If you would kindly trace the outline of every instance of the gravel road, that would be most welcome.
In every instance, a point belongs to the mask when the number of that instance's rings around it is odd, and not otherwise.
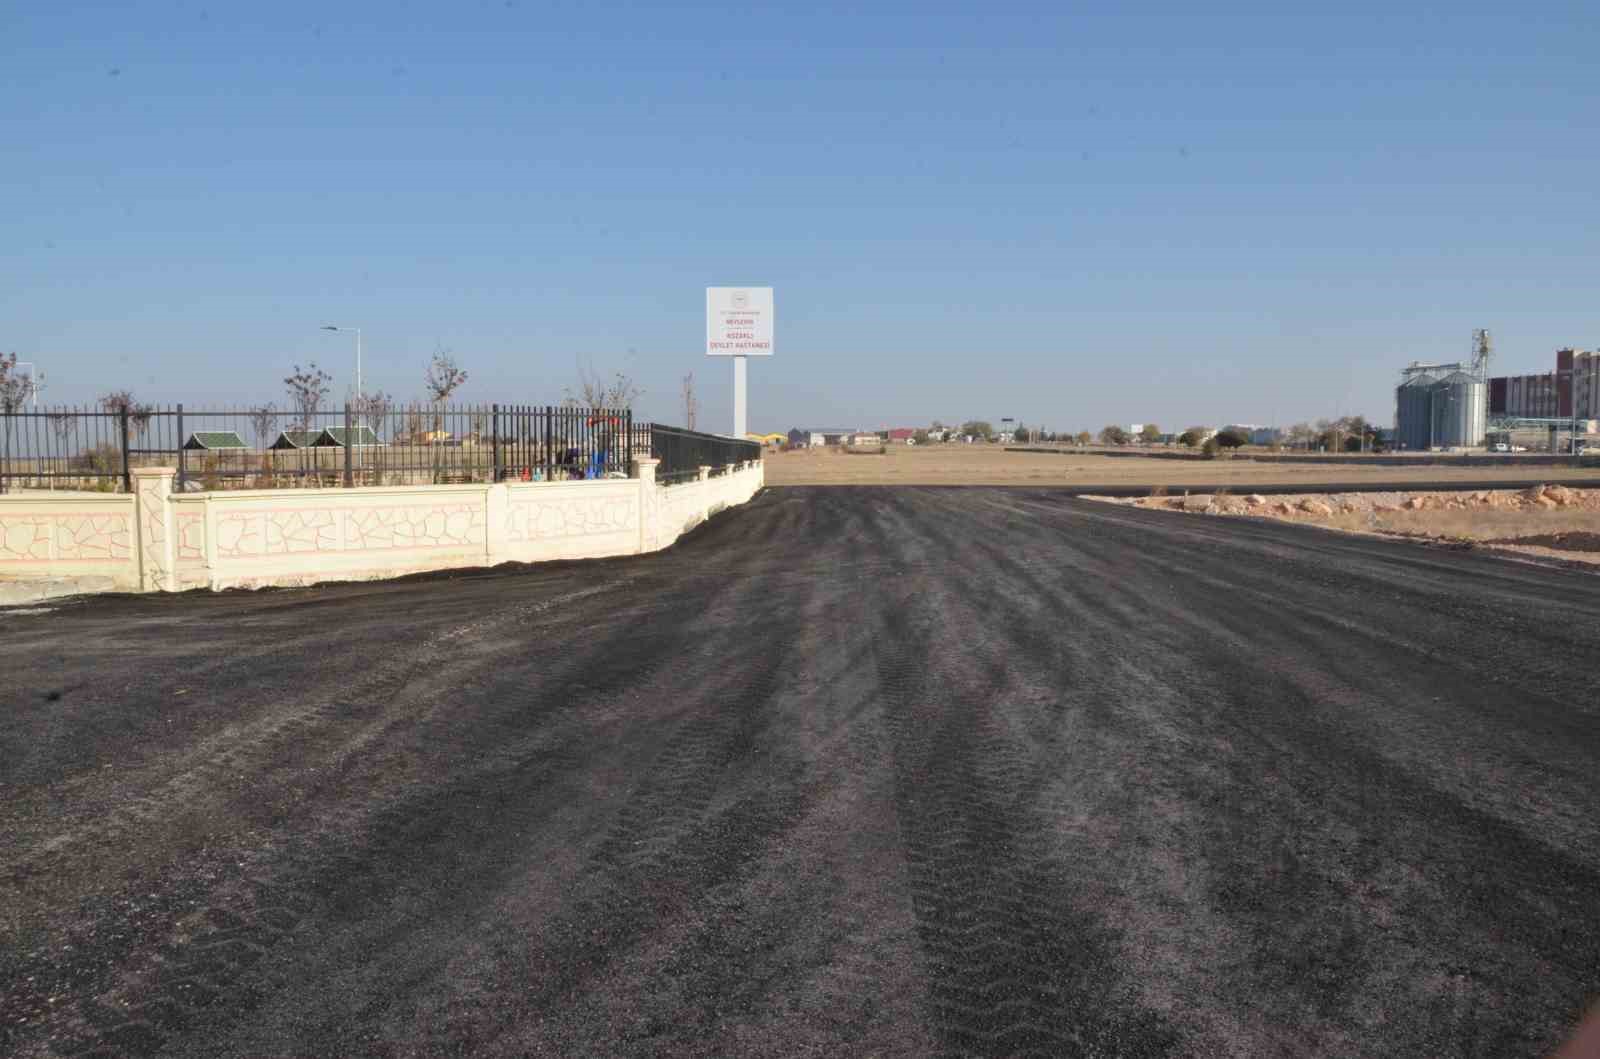
[[[0,617],[0,1055],[370,1055],[1541,1055],[1561,1039],[1600,988],[1600,578],[1485,556],[1283,526],[1114,507],[1026,489],[771,489],[658,556],[316,589],[167,597],[103,597]]]

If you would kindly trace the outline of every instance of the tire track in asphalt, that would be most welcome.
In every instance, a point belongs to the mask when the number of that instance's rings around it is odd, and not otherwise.
[[[57,1047],[66,1055],[108,1050],[122,1054],[148,1054],[172,1033],[196,1021],[265,950],[319,903],[301,901],[292,909],[273,898],[261,906],[262,897],[288,891],[318,893],[326,904],[361,889],[377,868],[407,857],[418,828],[407,823],[412,806],[384,811],[358,804],[318,814],[315,837],[291,840],[282,860],[301,863],[298,870],[268,865],[225,892],[209,894],[207,907],[176,922],[153,962],[119,969],[120,982],[84,1004],[75,1034]],[[450,626],[427,640],[421,650],[400,658],[401,666],[376,673],[363,690],[381,702],[384,689],[400,697],[385,704],[390,713],[406,708],[403,693],[411,683],[435,687],[464,662],[446,659],[447,646],[548,611],[550,606],[576,602],[616,586],[610,583],[550,599],[511,605],[501,613]],[[643,667],[622,665],[597,676],[575,656],[555,666],[580,687],[602,699],[648,677],[659,656]],[[525,748],[504,747],[476,761],[463,780],[494,772],[526,752]],[[278,746],[257,747],[251,760],[269,762]],[[299,710],[281,727],[302,728],[307,713]],[[43,998],[22,996],[16,999],[39,1011]],[[246,1008],[237,993],[230,995],[230,1005],[240,1012]],[[213,929],[218,920],[241,925],[240,929]],[[419,711],[424,721],[438,710],[436,703]],[[637,638],[637,633],[622,631],[615,639]],[[62,1012],[54,1012],[58,1028]]]
[[[183,859],[175,837],[135,862],[165,867],[93,894],[99,910],[56,904],[27,930],[68,931],[81,956],[43,953],[62,1012],[15,1027],[18,959],[0,953],[0,1052],[117,1054],[746,1053],[1006,1054],[1538,1054],[1600,980],[1600,878],[1570,814],[1593,802],[1594,734],[1579,675],[1539,658],[1504,665],[1478,603],[1514,613],[1558,591],[1562,629],[1512,630],[1519,651],[1592,649],[1600,598],[1583,584],[1478,560],[1261,527],[1055,502],[1028,491],[777,492],[695,531],[674,554],[592,568],[636,577],[622,606],[603,595],[573,600],[560,618],[490,624],[461,638],[472,657],[409,681],[367,726],[320,725],[249,767],[250,784],[208,795],[233,806],[291,783],[302,796]],[[370,606],[407,615],[387,628],[453,629],[501,602],[513,577],[398,591],[323,594],[340,650],[370,649]],[[315,704],[310,688],[352,685],[334,665],[285,700]],[[164,686],[154,670],[139,670],[127,686]]]
[[[547,598],[504,606],[496,613],[446,628],[405,653],[384,653],[347,691],[335,698],[320,696],[312,701],[279,704],[256,722],[233,726],[181,753],[177,762],[161,761],[158,782],[130,790],[125,779],[97,805],[85,806],[87,820],[32,849],[10,849],[7,872],[0,882],[17,885],[78,845],[129,844],[135,837],[142,842],[171,817],[174,806],[184,806],[229,783],[230,779],[283,759],[291,748],[312,745],[332,734],[366,730],[366,742],[381,734],[396,721],[383,718],[410,684],[425,675],[436,682],[442,673],[474,666],[480,659],[462,656],[473,638],[481,638],[497,627],[525,622],[529,617],[602,593],[623,589],[627,581],[616,581]]]
[[[119,968],[119,981],[82,1006],[82,1023],[76,1038],[57,1047],[68,1055],[106,1049],[121,1054],[148,1054],[168,1035],[187,1026],[227,992],[230,984],[255,963],[270,945],[290,931],[314,904],[303,900],[285,905],[283,893],[322,889],[314,880],[333,876],[348,887],[364,877],[365,858],[381,855],[372,840],[389,845],[406,837],[403,815],[358,805],[349,811],[319,814],[316,841],[290,840],[290,855],[312,860],[312,871],[287,875],[273,864],[257,864],[254,873],[205,895],[203,908],[177,919],[152,961]],[[560,605],[592,596],[616,586],[609,585],[509,607],[501,614],[450,627],[426,640],[420,650],[401,657],[401,665],[378,672],[346,702],[365,696],[382,703],[386,693],[392,697],[385,707],[392,711],[407,707],[406,689],[414,683],[436,685],[464,661],[446,658],[446,646],[501,625],[516,623]],[[324,710],[295,710],[285,722],[254,733],[265,738],[247,755],[253,765],[276,761],[293,743],[277,735],[304,727],[309,716],[320,713],[332,722],[321,734],[345,742],[343,719]],[[513,745],[475,762],[476,772],[496,771],[527,750]],[[167,795],[180,805],[194,774],[187,771],[174,780]],[[437,708],[423,708],[413,721],[425,721]],[[361,839],[363,824],[376,818],[367,838]],[[318,850],[335,843],[344,847],[330,854]],[[39,1008],[38,998],[23,997],[18,1001]],[[256,860],[246,850],[239,867]],[[361,716],[354,731],[368,720]]]
[[[686,601],[678,620],[658,623],[667,632],[631,655],[632,662],[605,676],[602,699],[630,688],[647,688],[670,701],[680,697],[694,704],[691,714],[663,718],[672,734],[650,755],[643,778],[637,780],[575,881],[590,897],[570,896],[574,905],[551,922],[519,923],[498,917],[474,960],[477,978],[539,983],[516,996],[517,1010],[534,998],[553,1004],[601,970],[588,965],[632,930],[647,929],[660,910],[681,907],[699,891],[722,881],[762,844],[761,835],[780,831],[798,806],[790,783],[709,804],[720,783],[741,770],[761,727],[761,703],[782,662],[776,655],[764,665],[768,675],[752,674],[738,653],[750,646],[737,627],[718,628],[709,642],[696,635],[689,615],[706,609],[705,597]],[[425,1038],[439,1048],[492,1048],[503,1030],[493,1009],[499,999],[471,995],[471,983],[449,982],[451,994],[467,993],[467,1002],[444,1001]],[[723,601],[710,608],[750,612],[752,582],[735,575],[716,578]],[[524,831],[514,811],[523,794],[500,787],[503,804],[494,821],[497,831]],[[392,845],[396,852],[437,848],[437,835],[411,833]],[[406,973],[426,982],[453,978],[426,957]],[[346,871],[373,874],[371,866],[388,858],[358,849]],[[471,910],[494,901],[498,880],[488,880],[466,903]],[[724,674],[712,682],[697,672],[711,656],[729,659]],[[441,809],[411,802],[406,813],[437,822]],[[539,945],[555,946],[555,955],[529,954],[530,932]],[[460,903],[465,895],[454,889],[437,900]],[[607,926],[598,936],[584,927],[599,920]],[[701,862],[710,859],[722,870],[706,872]],[[448,913],[459,928],[467,926],[458,912]],[[790,629],[782,623],[768,626],[781,634]],[[748,709],[716,709],[744,702]]]
[[[1046,567],[1030,562],[1027,557],[1027,545],[1007,551],[990,547],[986,542],[992,539],[994,527],[978,518],[969,526],[974,544],[967,550],[988,553],[985,559],[1008,573],[1007,577],[990,576],[982,579],[980,589],[970,594],[972,603],[981,611],[979,619],[962,626],[990,625],[1009,610],[1015,619],[1005,627],[1013,643],[1004,653],[1005,664],[1002,670],[992,670],[989,680],[991,687],[1011,689],[1025,692],[1028,686],[1048,687],[1052,675],[1060,679],[1063,650],[1060,636],[1053,645],[1048,637],[1039,637],[1020,600],[1011,598],[1011,590],[1018,585],[1023,587],[1022,598],[1034,601],[1041,607],[1057,614],[1074,639],[1095,639],[1104,635],[1094,630],[1134,626],[1125,615],[1113,617],[1114,625],[1108,626],[1098,618],[1093,610],[1080,612],[1059,607],[1070,599],[1070,593],[1057,592],[1055,583],[1061,566]],[[1142,598],[1147,602],[1144,620],[1146,639],[1161,638],[1167,651],[1167,657],[1160,654],[1142,656],[1136,651],[1133,656],[1139,669],[1125,670],[1120,675],[1123,694],[1135,693],[1143,685],[1156,692],[1156,698],[1170,697],[1169,689],[1186,688],[1203,692],[1213,690],[1207,686],[1206,675],[1225,674],[1217,680],[1228,688],[1276,685],[1271,658],[1309,658],[1317,655],[1318,638],[1309,636],[1299,642],[1285,643],[1275,653],[1245,652],[1256,668],[1244,669],[1237,664],[1229,668],[1212,658],[1209,651],[1201,649],[1201,657],[1208,661],[1196,665],[1193,660],[1199,645],[1214,637],[1221,629],[1218,619],[1207,613],[1216,602],[1199,589],[1199,578],[1192,578],[1185,582],[1186,598],[1169,608],[1170,612],[1152,613],[1148,603],[1158,595],[1159,583],[1150,583],[1147,576],[1130,595],[1130,600]],[[1140,918],[1149,919],[1149,909],[1159,908],[1175,897],[1188,901],[1205,900],[1204,890],[1195,890],[1197,880],[1202,886],[1211,885],[1222,872],[1207,873],[1203,859],[1197,863],[1191,851],[1184,851],[1185,842],[1183,832],[1171,830],[1172,826],[1192,826],[1198,818],[1190,818],[1188,825],[1177,824],[1185,817],[1177,817],[1168,825],[1161,820],[1172,813],[1173,786],[1166,777],[1140,770],[1140,784],[1154,783],[1152,790],[1163,792],[1147,806],[1141,806],[1136,796],[1120,798],[1120,803],[1105,808],[1115,810],[1105,815],[1117,821],[1116,826],[1123,836],[1143,844],[1154,840],[1156,844],[1143,847],[1163,850],[1161,860],[1168,862],[1163,870],[1171,879],[1163,880],[1159,873],[1146,884],[1155,888],[1142,896],[1140,905],[1127,912],[1116,912],[1116,900],[1106,901],[1100,914],[1103,918],[1125,925]],[[1171,744],[1170,749],[1158,751],[1166,756],[1165,764],[1177,775],[1190,781],[1191,789],[1186,792],[1189,801],[1203,801],[1215,797],[1212,784],[1189,760],[1196,748],[1204,745],[1203,737],[1184,721],[1183,714],[1175,714],[1161,722],[1159,727],[1143,735],[1132,729],[1129,733],[1147,743],[1146,753],[1164,743]],[[1325,1019],[1328,1027],[1315,1045],[1309,1038],[1283,1039],[1282,1046],[1297,1049],[1338,1050],[1339,1032],[1330,1028],[1351,1015],[1362,999],[1352,998],[1328,1008],[1326,1004],[1328,997],[1338,995],[1345,987],[1338,983],[1316,985],[1327,981],[1314,964],[1308,966],[1290,963],[1299,968],[1289,982],[1272,981],[1270,991],[1282,996],[1286,985],[1291,991],[1301,989],[1321,990],[1307,995],[1321,1001],[1329,1016]],[[1217,1017],[1227,1009],[1218,1003],[1219,998],[1214,998],[1209,1011],[1189,1011],[1189,1017],[1196,1021],[1192,1032],[1199,1033],[1216,1045],[1229,1041],[1234,1042],[1227,1050],[1236,1048],[1241,1037],[1272,1037],[1276,1028],[1262,1025],[1251,1017],[1251,1009],[1260,1003],[1253,997],[1239,998],[1234,1020]],[[1468,1000],[1457,989],[1452,1011],[1441,1013],[1438,1020],[1444,1024],[1454,1024],[1459,1032],[1457,1042],[1471,1048],[1486,1041],[1470,1014],[1472,1009],[1481,1005]],[[1282,820],[1298,821],[1297,827],[1311,834],[1321,833],[1324,827],[1314,802],[1308,802],[1296,811],[1287,805],[1281,805],[1277,814]],[[1029,710],[1013,707],[997,715],[1007,717],[1013,738],[1020,737],[1032,756],[1049,748],[1040,746],[1034,732],[1024,726],[1019,729],[1016,722],[1026,720]],[[1091,834],[1097,825],[1092,817],[1085,820],[1082,807],[1069,803],[1061,808],[1063,827],[1081,832],[1086,826]],[[1257,630],[1274,628],[1273,621],[1281,625],[1286,614],[1299,614],[1298,606],[1290,603],[1286,611],[1282,605],[1274,612],[1263,608],[1251,615]],[[1326,901],[1358,901],[1368,899],[1374,892],[1356,879],[1349,889],[1327,896]],[[1115,732],[1119,727],[1126,728],[1126,718],[1119,719],[1115,710],[1098,715],[1093,731],[1099,733]],[[1481,818],[1474,826],[1453,836],[1455,841],[1471,844],[1473,834],[1496,830],[1494,825]],[[1307,786],[1319,786],[1323,789],[1338,789],[1340,777],[1326,770],[1314,770],[1317,778]],[[1252,960],[1259,966],[1283,966],[1282,951],[1258,951]],[[1544,1007],[1543,1016],[1557,1023],[1572,1013],[1562,1000]],[[1584,967],[1591,958],[1586,951],[1557,956],[1552,952],[1552,957],[1565,962],[1568,967]],[[1151,930],[1147,929],[1134,935],[1135,956],[1141,955],[1137,950],[1151,950],[1152,946]],[[1551,863],[1545,858],[1546,866],[1554,878],[1584,878],[1572,875],[1570,865]],[[1193,959],[1193,955],[1180,951],[1169,952],[1163,959],[1178,961],[1178,966],[1170,969],[1193,972],[1196,968],[1183,966],[1183,961]],[[1116,847],[1091,848],[1083,852],[1095,854],[1095,860],[1115,860],[1120,852]],[[1279,1017],[1285,1022],[1301,1017],[1308,1024],[1322,1017],[1315,1012],[1285,1012]],[[1325,699],[1329,693],[1327,685],[1323,682],[1304,690],[1307,696],[1321,695]],[[1135,825],[1141,828],[1156,827],[1158,837],[1140,838],[1136,829],[1131,835],[1128,829]],[[1041,767],[1051,764],[1050,756],[1040,757],[1029,766],[1034,775],[1041,775]],[[1385,978],[1398,991],[1416,987],[1416,982],[1396,981],[1392,974]],[[1048,733],[1050,721],[1043,712],[1035,717],[1038,733]],[[1351,952],[1329,952],[1329,959],[1350,965]],[[1324,942],[1307,938],[1308,951],[1318,953],[1328,949]],[[1322,739],[1322,749],[1325,754],[1340,743],[1325,734]],[[1247,789],[1252,777],[1244,774],[1236,774],[1236,785]],[[1309,881],[1314,873],[1327,870],[1319,866],[1299,873],[1299,878]],[[1507,1046],[1509,1039],[1488,1039],[1490,1050]],[[1403,848],[1394,848],[1389,855],[1402,864],[1406,858]],[[1214,921],[1223,911],[1214,902],[1208,901]],[[1127,886],[1130,879],[1125,876],[1120,880],[1113,878],[1101,882]],[[1582,974],[1569,980],[1566,989],[1578,988]],[[1245,637],[1250,626],[1247,622],[1235,630],[1238,636]],[[1143,952],[1145,960],[1159,955],[1160,943],[1152,951]],[[1446,850],[1436,850],[1437,861],[1447,864]],[[1146,977],[1158,980],[1162,977],[1159,968],[1150,968],[1151,974]],[[1137,641],[1124,643],[1117,654],[1126,654],[1128,647],[1137,645]],[[1528,858],[1531,863],[1542,863],[1536,852],[1530,851]],[[1219,697],[1231,697],[1235,692],[1217,688]],[[1174,859],[1166,850],[1183,851],[1182,859]],[[1402,801],[1416,802],[1417,793],[1402,796]],[[1164,1010],[1182,1011],[1184,1004],[1173,1010],[1167,1002],[1160,1002]],[[988,564],[969,560],[969,565],[980,570]],[[1318,858],[1297,854],[1295,859],[1313,862]],[[1441,804],[1434,810],[1443,816],[1448,811],[1447,806]],[[1516,841],[1509,836],[1502,834],[1495,842]],[[1430,1045],[1419,1044],[1415,1051],[1426,1053]],[[1173,665],[1173,657],[1188,661],[1187,665]],[[1239,864],[1227,865],[1227,872],[1241,870]],[[1350,761],[1341,748],[1337,755],[1340,760]],[[1082,884],[1093,886],[1094,878],[1081,879]],[[1233,641],[1236,663],[1240,641]],[[1138,717],[1143,712],[1135,708],[1130,717]],[[1457,960],[1457,966],[1465,966],[1472,961]],[[1202,789],[1197,792],[1191,788],[1198,781]],[[1147,744],[1151,737],[1162,741],[1155,744]],[[1169,894],[1161,891],[1174,886],[1178,887]],[[1249,739],[1249,733],[1242,733],[1241,739]],[[1180,920],[1176,925],[1181,929],[1185,925]],[[1127,706],[1134,706],[1133,700],[1127,700]],[[1258,906],[1250,905],[1249,910],[1256,911]],[[1197,680],[1195,670],[1199,670],[1201,678]],[[1519,977],[1522,972],[1507,972]],[[1178,700],[1171,699],[1172,705],[1176,707]],[[1175,628],[1181,635],[1171,635]],[[1593,745],[1592,733],[1587,742]],[[1225,915],[1224,919],[1241,917]],[[1429,1042],[1436,1046],[1438,1038]],[[1125,575],[1136,571],[1123,570]],[[1303,753],[1296,744],[1296,753]],[[1590,725],[1583,729],[1588,734]]]
[[[1286,660],[1317,657],[1321,631],[1290,619],[1279,609],[1238,601],[1212,620],[1221,635],[1199,665],[1230,686],[1248,680],[1258,694],[1233,704],[1236,725],[1253,719],[1280,760],[1293,761],[1257,806],[1241,806],[1280,855],[1276,878],[1226,872],[1236,881],[1219,897],[1241,919],[1269,909],[1335,909],[1305,917],[1298,947],[1259,946],[1252,974],[1271,995],[1302,995],[1306,1010],[1334,1025],[1395,1004],[1414,1010],[1434,1009],[1426,1037],[1403,1025],[1391,1029],[1391,1046],[1407,1053],[1515,1054],[1528,1043],[1517,1029],[1486,1024],[1478,1013],[1509,1002],[1539,1021],[1558,1022],[1571,1013],[1565,998],[1600,971],[1600,947],[1592,939],[1578,944],[1548,926],[1551,911],[1568,920],[1592,914],[1600,884],[1591,850],[1561,841],[1561,822],[1539,812],[1535,831],[1489,804],[1418,758],[1401,730],[1375,742],[1354,705],[1367,694],[1338,681],[1338,667],[1309,671]],[[1476,690],[1442,668],[1399,677],[1395,686],[1418,685],[1412,700],[1438,696],[1469,704]],[[1350,664],[1382,672],[1382,655],[1351,657]],[[1240,771],[1233,786],[1248,790]]]
[[[1546,816],[1537,841],[1507,825],[1517,807],[1486,816],[1474,789],[1457,788],[1421,755],[1424,745],[1437,760],[1441,743],[1456,742],[1455,758],[1471,763],[1494,761],[1492,744],[1468,743],[1447,730],[1430,737],[1401,729],[1374,741],[1385,723],[1405,722],[1441,699],[1475,716],[1496,699],[1440,650],[1390,663],[1383,638],[1340,617],[1349,603],[1275,596],[1210,576],[1174,578],[1166,595],[1141,585],[1150,608],[1146,624],[1167,650],[1142,660],[1147,684],[1158,691],[1187,688],[1188,709],[1170,714],[1165,724],[1180,753],[1167,756],[1164,786],[1180,780],[1177,804],[1216,801],[1218,766],[1229,773],[1228,798],[1250,791],[1260,803],[1247,808],[1266,841],[1277,845],[1276,883],[1250,884],[1249,860],[1227,856],[1205,878],[1223,883],[1211,904],[1214,913],[1244,925],[1267,909],[1354,909],[1354,919],[1315,914],[1296,945],[1261,947],[1237,963],[1258,985],[1233,1001],[1241,1010],[1260,1009],[1260,995],[1305,997],[1303,1010],[1281,1009],[1273,1022],[1323,1027],[1315,1037],[1282,1042],[1294,1050],[1349,1050],[1338,1028],[1411,994],[1407,1009],[1432,1011],[1427,1038],[1390,1030],[1391,1046],[1409,1054],[1434,1054],[1438,1049],[1500,1055],[1526,1043],[1489,1031],[1480,1014],[1503,998],[1475,992],[1484,968],[1499,966],[1493,979],[1525,983],[1563,967],[1564,989],[1524,997],[1521,1005],[1557,1025],[1573,1013],[1568,998],[1599,963],[1592,949],[1573,949],[1547,936],[1532,963],[1512,945],[1481,946],[1471,938],[1502,932],[1489,918],[1459,920],[1459,898],[1448,900],[1410,867],[1458,865],[1462,850],[1482,850],[1487,863],[1500,858],[1490,850],[1515,850],[1509,860],[1534,868],[1526,882],[1512,882],[1483,908],[1514,909],[1523,890],[1566,891],[1567,914],[1579,915],[1594,885],[1592,865],[1579,869],[1567,851],[1583,849],[1550,834],[1560,824]],[[1431,927],[1460,952],[1442,959],[1405,955],[1415,941],[1395,935],[1390,924],[1438,914],[1431,904],[1452,907],[1452,917]],[[1218,721],[1238,745],[1258,744],[1277,765],[1266,788],[1234,758],[1204,750],[1219,739]],[[1390,683],[1422,708],[1384,718],[1378,700],[1354,689]],[[1560,796],[1543,764],[1569,755],[1553,745],[1538,751],[1539,770],[1514,786]],[[1593,748],[1595,726],[1550,704],[1551,723]],[[1318,594],[1348,592],[1344,578],[1323,576],[1303,580]],[[1421,805],[1430,819],[1463,823],[1425,830],[1407,818]],[[1177,569],[1182,560],[1146,548],[1152,570]],[[1546,904],[1514,934],[1535,939]],[[1371,650],[1329,657],[1324,647],[1329,641]],[[1161,847],[1182,849],[1180,833],[1164,837]],[[1483,778],[1508,791],[1505,771]],[[1123,806],[1115,815],[1124,823],[1138,817]],[[1189,822],[1214,832],[1203,816]]]
[[[978,1055],[1167,1054],[1176,1039],[1157,1014],[1142,1009],[1116,973],[1115,940],[1071,907],[1069,876],[1051,855],[1038,822],[1018,796],[1028,783],[1027,764],[994,715],[1008,706],[993,697],[983,612],[941,583],[918,579],[913,588],[884,602],[877,633],[879,674],[897,777],[897,803],[910,866],[919,931],[932,962],[929,1008],[947,1046],[957,1053]],[[1000,575],[967,548],[963,582],[993,587]],[[915,516],[903,513],[888,538],[902,540]],[[972,632],[971,643],[948,631]],[[937,566],[940,541],[930,548]]]
[[[834,577],[798,582],[782,604],[794,613],[795,627],[758,754],[795,758],[795,783],[803,792],[803,805],[783,833],[742,871],[707,891],[670,921],[659,921],[623,958],[631,973],[586,989],[561,1021],[577,1035],[561,1038],[563,1052],[590,1054],[766,1054],[779,1034],[794,1052],[929,1055],[933,1042],[915,1023],[914,999],[922,969],[894,817],[892,779],[883,763],[884,749],[871,652],[858,627],[861,598],[852,577],[892,563],[835,565]],[[836,540],[842,526],[865,530],[859,514],[825,506],[803,529]]]

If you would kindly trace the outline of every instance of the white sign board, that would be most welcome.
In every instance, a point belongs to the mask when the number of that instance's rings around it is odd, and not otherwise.
[[[707,287],[706,292],[706,353],[710,355],[731,356],[771,356],[774,351],[774,312],[773,289],[769,287]]]

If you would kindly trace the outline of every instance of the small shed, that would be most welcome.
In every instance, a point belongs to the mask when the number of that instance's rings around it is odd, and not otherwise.
[[[236,431],[198,431],[191,434],[181,447],[186,451],[241,451],[249,448]]]
[[[322,431],[314,430],[290,429],[281,432],[269,448],[273,450],[291,450],[308,448],[315,444]]]

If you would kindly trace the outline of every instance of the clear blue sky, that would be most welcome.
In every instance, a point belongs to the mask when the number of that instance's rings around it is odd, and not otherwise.
[[[455,350],[472,374],[464,399],[557,401],[581,357],[641,379],[644,414],[679,421],[678,378],[695,372],[706,426],[727,429],[732,365],[702,357],[704,285],[769,284],[777,288],[777,357],[751,363],[751,427],[827,424],[882,426],[1004,414],[1065,429],[1131,422],[1285,421],[1358,411],[1388,422],[1396,368],[1411,359],[1465,356],[1474,326],[1495,331],[1503,371],[1548,370],[1556,345],[1600,345],[1600,10],[1593,4],[1340,3],[1315,16],[1294,5],[987,3],[753,4],[455,3],[0,3],[0,346],[46,367],[50,400],[78,401],[122,385],[151,401],[279,400],[288,366],[314,358],[350,382],[352,343],[319,324],[364,327],[369,381],[408,399],[435,344]]]

